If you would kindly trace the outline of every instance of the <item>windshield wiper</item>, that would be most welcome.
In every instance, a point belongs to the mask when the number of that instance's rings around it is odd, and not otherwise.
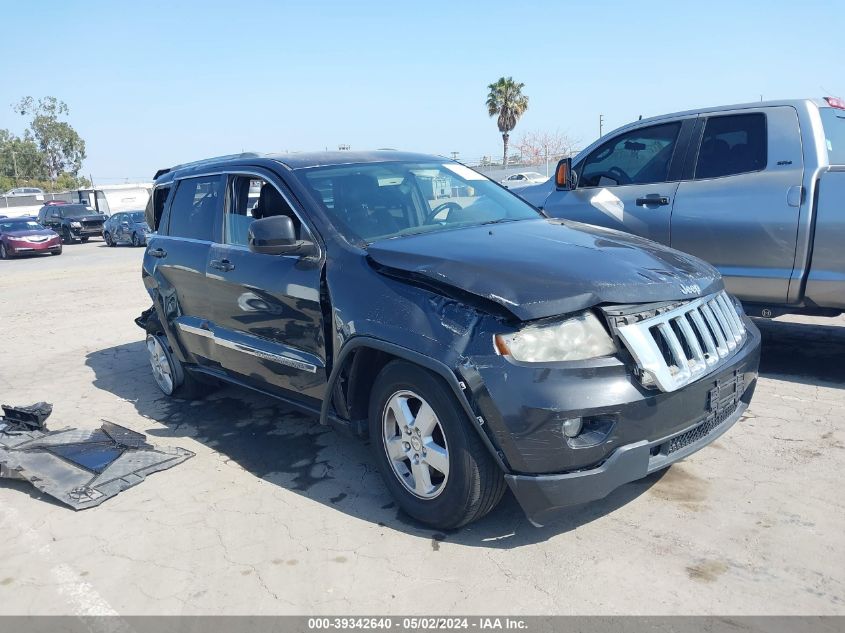
[[[519,221],[525,218],[502,218],[493,220],[482,222],[477,226],[482,226],[487,225],[503,223]]]

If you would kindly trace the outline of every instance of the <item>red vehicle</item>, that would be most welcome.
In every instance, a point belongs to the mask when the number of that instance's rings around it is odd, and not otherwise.
[[[46,253],[59,256],[62,252],[62,241],[60,236],[55,232],[40,225],[34,218],[28,217],[0,219],[0,259],[6,259],[19,255]]]

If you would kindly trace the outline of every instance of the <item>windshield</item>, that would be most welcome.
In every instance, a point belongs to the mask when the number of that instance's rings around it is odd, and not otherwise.
[[[143,211],[135,211],[137,212],[132,212],[128,214],[131,222],[140,224],[145,222],[145,215]]]
[[[297,173],[315,194],[340,232],[352,241],[370,242],[380,239],[491,223],[535,219],[542,216],[534,208],[480,174],[458,163],[432,163],[386,162],[298,169]]]
[[[37,222],[33,220],[4,220],[0,222],[0,233],[12,232],[14,231],[37,230],[43,230],[44,228]]]
[[[65,218],[75,218],[97,214],[93,208],[84,206],[73,206],[69,205],[67,206],[63,206],[61,210],[61,216]]]
[[[826,147],[830,164],[845,165],[845,110],[832,108],[820,108],[821,116],[824,128],[826,143]]]

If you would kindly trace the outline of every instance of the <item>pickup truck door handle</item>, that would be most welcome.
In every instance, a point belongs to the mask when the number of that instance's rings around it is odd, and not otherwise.
[[[637,206],[665,206],[669,204],[669,198],[658,194],[650,194],[646,196],[641,198],[637,198],[635,202]]]
[[[167,252],[164,249],[160,248],[156,248],[149,251],[149,254],[153,257],[159,258],[163,258],[167,256]]]
[[[233,270],[236,266],[227,259],[223,259],[219,260],[211,260],[210,265],[213,268],[226,272]]]

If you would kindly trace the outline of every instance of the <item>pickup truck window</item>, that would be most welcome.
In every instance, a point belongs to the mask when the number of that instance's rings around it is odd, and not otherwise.
[[[635,130],[613,138],[596,149],[583,161],[578,181],[580,187],[605,187],[634,184],[646,184],[666,181],[671,160],[681,126],[680,121]]]
[[[698,155],[695,174],[696,179],[713,178],[764,170],[767,162],[767,143],[766,120],[764,113],[748,114],[711,117],[707,120]]]
[[[832,108],[820,108],[820,112],[824,128],[827,152],[830,164],[841,165],[845,165],[845,110]]]

